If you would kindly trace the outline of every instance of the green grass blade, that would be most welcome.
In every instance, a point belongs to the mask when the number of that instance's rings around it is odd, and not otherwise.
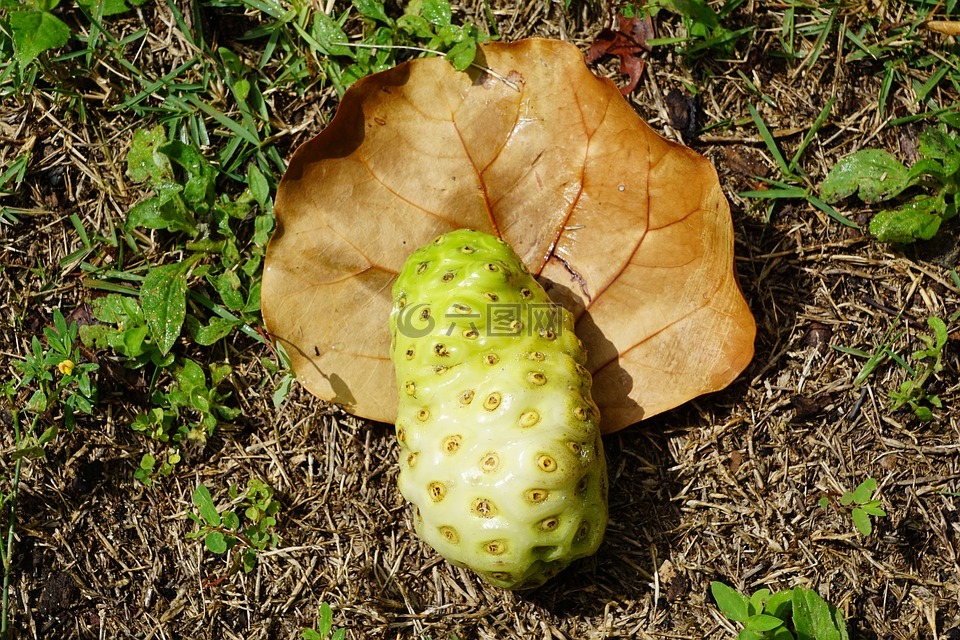
[[[775,140],[765,123],[754,106],[748,103],[748,108],[761,137],[766,145],[785,178],[794,177]]]

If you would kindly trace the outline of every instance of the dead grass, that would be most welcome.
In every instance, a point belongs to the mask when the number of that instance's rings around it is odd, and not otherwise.
[[[956,224],[938,244],[903,253],[891,251],[797,200],[777,207],[769,223],[735,192],[757,187],[756,175],[775,175],[775,165],[751,123],[746,104],[754,103],[789,156],[829,95],[836,95],[838,108],[801,163],[816,185],[839,157],[864,146],[881,146],[909,158],[918,127],[886,128],[877,111],[879,80],[869,65],[847,65],[834,44],[811,68],[799,71],[770,55],[783,7],[749,3],[761,29],[742,61],[703,61],[691,69],[670,50],[654,52],[632,102],[655,128],[676,139],[665,97],[671,89],[698,88],[706,124],[729,120],[736,124],[687,142],[714,161],[734,208],[740,282],[758,321],[757,357],[732,387],[607,438],[612,520],[602,549],[532,594],[504,593],[443,562],[413,534],[409,514],[396,488],[395,447],[391,426],[359,421],[295,389],[279,411],[270,403],[271,383],[257,361],[265,352],[239,340],[216,353],[237,368],[235,393],[245,411],[235,428],[221,431],[156,490],[146,490],[131,479],[145,443],[127,425],[145,383],[136,374],[103,376],[101,409],[55,443],[45,460],[26,464],[21,489],[12,597],[17,638],[299,638],[302,629],[315,624],[320,602],[329,602],[349,638],[732,638],[734,633],[707,596],[710,580],[724,580],[743,590],[810,585],[845,612],[853,637],[871,640],[960,638],[957,496],[960,485],[960,394],[956,332],[948,347],[947,368],[933,386],[946,407],[927,425],[888,409],[887,391],[897,387],[906,373],[890,362],[857,388],[852,384],[863,362],[830,347],[836,345],[868,349],[893,327],[905,332],[892,347],[906,355],[930,315],[946,317],[960,309],[960,293],[948,270],[957,264]],[[83,121],[48,87],[2,104],[0,160],[5,167],[26,147],[34,151],[24,188],[3,203],[25,209],[18,224],[0,224],[3,363],[6,368],[50,320],[53,308],[71,311],[91,295],[75,266],[59,262],[81,246],[67,216],[77,213],[88,230],[115,227],[138,196],[123,175],[122,159],[136,120],[111,109],[111,83],[124,86],[123,73],[101,66],[104,89],[87,88]],[[226,563],[186,537],[193,488],[203,481],[225,502],[227,486],[257,476],[272,484],[280,500],[280,548],[263,554],[254,573],[224,575]],[[599,3],[581,5],[567,14],[557,2],[492,3],[503,40],[535,35],[564,38],[586,48],[607,20]],[[146,25],[154,34],[136,55],[137,63],[159,75],[194,54],[161,5],[129,19],[128,32]],[[326,91],[271,96],[287,151],[316,133],[335,105],[335,95]],[[869,475],[878,479],[886,516],[869,539],[858,536],[847,513],[821,510],[816,500],[852,488]],[[900,88],[887,112],[916,112],[910,88]],[[744,73],[778,106],[765,105],[749,92],[737,71]],[[485,25],[484,2],[464,2],[461,11]],[[958,98],[944,87],[935,98],[947,105]],[[13,463],[0,457],[0,477],[9,478]],[[677,32],[677,22],[668,18],[663,33]],[[600,70],[616,77],[614,64],[604,62]],[[854,209],[848,213],[862,223],[867,212]],[[8,428],[2,450],[13,450]]]

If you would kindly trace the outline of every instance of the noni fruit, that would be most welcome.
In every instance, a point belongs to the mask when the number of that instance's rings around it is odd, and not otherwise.
[[[537,587],[572,561],[596,552],[607,524],[607,476],[599,429],[599,412],[590,395],[592,380],[584,366],[586,354],[574,331],[572,315],[551,301],[508,244],[496,237],[469,229],[446,233],[413,253],[404,265],[394,286],[390,329],[400,400],[395,432],[401,446],[399,490],[415,507],[415,526],[418,534],[452,564],[472,569],[493,585],[509,589]]]

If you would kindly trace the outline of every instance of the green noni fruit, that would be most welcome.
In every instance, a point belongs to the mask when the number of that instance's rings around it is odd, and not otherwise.
[[[599,428],[599,412],[590,395],[591,380],[582,343],[575,337],[571,313],[554,304],[505,241],[470,229],[444,234],[409,257],[395,282],[390,327],[400,400],[395,432],[401,446],[399,490],[414,507],[417,533],[451,563],[472,569],[490,583],[508,589],[537,587],[572,561],[596,552],[607,524],[607,479]]]

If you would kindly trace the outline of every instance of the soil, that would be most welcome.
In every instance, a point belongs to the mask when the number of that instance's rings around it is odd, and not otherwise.
[[[836,347],[873,351],[883,342],[908,361],[931,317],[955,318],[960,304],[957,223],[949,224],[934,241],[903,250],[878,243],[862,230],[844,226],[800,199],[780,202],[771,210],[737,194],[780,174],[746,106],[755,105],[789,160],[829,97],[836,97],[834,110],[803,156],[801,168],[817,186],[837,160],[862,147],[885,148],[909,163],[924,123],[890,126],[890,119],[957,103],[955,87],[942,82],[921,105],[914,98],[925,71],[909,70],[910,81],[895,81],[881,110],[883,61],[850,59],[834,31],[813,64],[777,56],[786,5],[748,2],[731,14],[729,28],[756,25],[729,56],[689,60],[667,45],[646,53],[643,78],[628,99],[655,130],[700,152],[715,164],[733,212],[739,282],[757,320],[756,357],[731,386],[605,438],[610,484],[610,523],[602,548],[531,593],[504,592],[443,561],[413,533],[411,515],[396,487],[397,449],[392,426],[359,420],[295,387],[279,409],[270,401],[276,379],[259,365],[268,348],[241,337],[218,349],[215,357],[234,366],[233,392],[244,414],[187,455],[174,473],[147,489],[132,478],[141,456],[154,444],[128,427],[133,414],[145,405],[149,382],[101,352],[97,411],[51,443],[44,458],[23,465],[10,588],[14,638],[293,639],[317,623],[320,604],[326,601],[347,638],[734,638],[736,625],[723,618],[708,592],[714,579],[747,591],[808,585],[844,612],[851,638],[869,640],[960,638],[960,394],[957,322],[953,321],[942,370],[928,386],[943,401],[933,420],[921,423],[909,409],[891,410],[888,396],[909,374],[889,359],[861,384],[853,384],[865,361]],[[33,153],[24,183],[3,204],[23,209],[16,222],[0,221],[3,365],[24,355],[58,308],[68,315],[91,298],[80,272],[60,260],[82,246],[69,216],[78,215],[88,230],[105,229],[140,197],[123,175],[123,158],[136,121],[115,109],[106,71],[103,86],[78,87],[87,118],[78,119],[66,98],[42,82],[30,97],[5,98],[1,111],[4,166],[27,146]],[[279,546],[261,554],[254,571],[228,573],[229,563],[190,538],[193,489],[202,482],[226,505],[226,487],[261,477],[277,490]],[[511,2],[490,2],[503,41],[534,35],[569,40],[585,51],[613,17],[597,3]],[[124,35],[146,27],[155,33],[139,60],[159,76],[194,55],[165,4],[149,4],[112,25]],[[317,133],[337,105],[336,93],[319,85],[306,95],[278,92],[271,103],[287,126],[280,142],[284,155]],[[885,517],[874,518],[874,533],[862,537],[836,499],[868,477],[877,478]],[[201,9],[217,39],[241,51],[237,35],[259,23],[255,11],[220,22],[217,7]],[[890,26],[903,20],[900,7],[866,4],[842,9],[848,30],[871,20]],[[6,413],[0,477],[13,477],[13,434]],[[488,25],[484,1],[456,5],[454,17]],[[851,200],[838,206],[862,227],[875,209]],[[663,10],[656,21],[661,37],[683,32],[677,16]],[[954,45],[938,35],[923,34],[923,46],[933,53]],[[616,59],[605,58],[594,69],[623,83]],[[810,9],[807,20],[826,21],[830,10]],[[834,501],[828,510],[817,505],[823,495]]]

